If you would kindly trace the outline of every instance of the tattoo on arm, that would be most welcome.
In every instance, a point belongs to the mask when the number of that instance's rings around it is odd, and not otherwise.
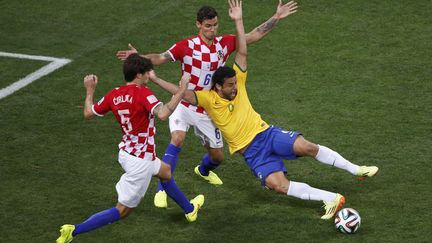
[[[165,52],[160,55],[165,59],[172,60],[171,56],[168,52],[168,51]]]
[[[262,33],[263,34],[271,30],[275,25],[277,21],[275,17],[274,19],[273,17],[267,21],[257,28],[258,32]]]

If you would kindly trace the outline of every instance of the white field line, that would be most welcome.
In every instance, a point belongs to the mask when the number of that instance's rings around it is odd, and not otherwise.
[[[71,62],[70,59],[61,58],[57,58],[44,56],[40,56],[21,54],[14,53],[0,52],[0,56],[7,57],[25,59],[37,60],[42,61],[46,61],[50,62],[50,63],[42,67],[34,72],[29,74],[25,77],[15,82],[4,88],[0,89],[0,99],[4,98],[18,90],[24,87],[38,79],[54,71]]]

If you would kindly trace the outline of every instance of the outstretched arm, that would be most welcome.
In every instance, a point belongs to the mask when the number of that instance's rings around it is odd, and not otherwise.
[[[172,94],[174,94],[179,90],[179,86],[172,83],[166,81],[162,79],[157,76],[154,70],[153,70],[149,72],[149,79],[154,83],[158,85],[163,89]]]
[[[150,80],[154,83],[158,85],[163,89],[174,95],[171,99],[170,104],[172,101],[174,106],[167,106],[170,103],[163,105],[170,109],[173,108],[170,114],[168,116],[173,112],[182,98],[188,102],[193,105],[196,105],[196,99],[195,95],[193,91],[187,89],[188,84],[190,79],[190,74],[188,73],[183,74],[182,78],[180,81],[180,86],[173,84],[162,79],[158,77],[154,71],[150,71]],[[180,92],[182,92],[182,95],[178,101],[176,95]],[[161,120],[163,120],[162,117]]]
[[[285,4],[282,3],[282,0],[279,0],[279,4],[278,4],[276,12],[272,17],[262,24],[254,29],[250,32],[246,34],[246,38],[247,44],[255,43],[256,42],[260,40],[270,32],[279,21],[279,20],[283,19],[297,11],[297,4],[295,1],[291,1]]]
[[[172,83],[166,81],[156,76],[155,72],[151,70],[150,75],[150,80],[161,87],[163,89],[172,94],[176,94],[180,88],[180,87]],[[193,105],[196,105],[197,103],[195,95],[193,91],[189,90],[185,90],[184,93],[183,99],[189,103]],[[190,74],[186,74],[184,75],[188,75]]]
[[[94,117],[95,115],[92,110],[94,94],[98,82],[98,78],[95,74],[91,74],[84,77],[84,85],[86,89],[86,94],[84,108],[83,114],[86,119],[90,119]]]
[[[165,120],[173,113],[177,106],[184,96],[186,91],[187,91],[187,87],[190,80],[190,75],[188,74],[184,74],[181,79],[180,81],[180,85],[178,86],[171,99],[168,103],[162,105],[158,105],[154,110],[154,115],[158,116],[159,119],[164,121]],[[160,79],[155,75],[154,71],[151,71],[150,77],[154,79],[158,79],[164,82],[167,82],[165,81]],[[170,90],[174,91],[174,89]]]
[[[235,22],[237,38],[237,47],[235,59],[236,64],[243,70],[247,70],[247,51],[246,38],[243,24],[242,13],[242,1],[236,0],[228,0],[229,4],[229,15],[234,22]]]
[[[172,59],[167,50],[166,52],[158,54],[152,53],[150,54],[140,55],[151,60],[154,66],[155,65],[161,65],[166,63],[172,60]],[[129,43],[128,46],[129,50],[121,50],[116,53],[118,54],[116,54],[119,59],[124,61],[129,55],[136,53],[138,53],[137,49],[134,47]]]

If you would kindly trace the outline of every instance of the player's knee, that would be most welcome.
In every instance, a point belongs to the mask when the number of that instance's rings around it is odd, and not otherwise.
[[[171,144],[175,145],[177,147],[182,147],[182,146],[184,143],[186,136],[186,132],[182,131],[173,131],[171,134]]]
[[[120,212],[120,217],[123,219],[129,216],[131,211],[127,210],[123,211]]]
[[[318,152],[319,146],[305,139],[301,136],[299,136],[296,140],[294,146],[294,153],[295,151],[296,155],[303,156],[308,156],[315,157]]]
[[[280,194],[287,194],[287,189],[284,185],[280,184],[276,184],[278,185],[274,185],[273,188],[274,191]]]
[[[316,144],[309,142],[305,145],[305,146],[304,150],[305,149],[304,153],[309,156],[314,157],[317,155],[319,148]]]
[[[172,175],[171,170],[171,166],[168,164],[164,162],[163,163],[160,170],[158,174],[159,179],[162,181],[167,181],[171,179]]]
[[[222,149],[210,149],[209,151],[209,155],[213,163],[217,164],[221,164],[224,159],[224,154]]]
[[[217,164],[221,164],[224,159],[224,155],[222,154],[217,154],[219,155],[211,156],[210,157],[213,163]]]
[[[169,168],[164,174],[164,175],[163,179],[166,180],[170,180],[172,177],[171,169],[170,168],[171,168],[169,165]]]
[[[122,219],[123,219],[129,216],[133,209],[120,204],[119,203],[116,207],[119,212],[121,220]]]
[[[179,148],[183,146],[185,138],[186,137],[177,133],[173,133],[171,137],[171,139],[170,143],[174,145]]]
[[[278,193],[283,194],[287,194],[289,185],[289,181],[281,174],[274,173],[266,178],[265,183],[266,187],[273,190]]]

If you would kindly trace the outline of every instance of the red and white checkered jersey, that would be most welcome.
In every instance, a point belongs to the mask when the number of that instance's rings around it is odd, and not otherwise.
[[[161,103],[149,88],[136,85],[124,85],[110,91],[97,103],[92,106],[92,110],[95,115],[102,116],[111,110],[122,128],[123,136],[118,149],[122,149],[134,156],[142,158],[151,158],[153,161],[156,157],[155,140],[156,129],[153,112],[154,108]]]
[[[207,90],[211,89],[211,81],[213,73],[220,67],[224,65],[229,56],[236,48],[236,39],[235,35],[226,35],[215,37],[215,38],[211,46],[209,46],[203,41],[199,35],[194,37],[182,40],[173,45],[168,51],[174,61],[180,60],[182,67],[182,74],[186,72],[192,75],[188,87],[189,90]],[[181,104],[182,104],[197,112],[204,113],[204,108],[194,106],[182,100]]]

